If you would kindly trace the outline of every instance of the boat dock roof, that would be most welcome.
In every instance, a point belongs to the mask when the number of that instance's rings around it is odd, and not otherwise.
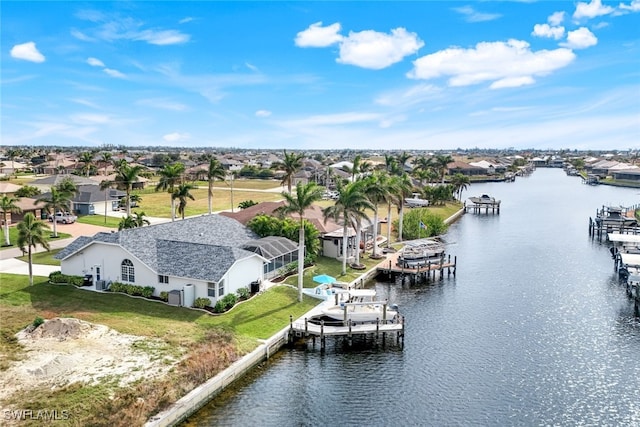
[[[640,254],[636,254],[620,253],[620,255],[621,261],[623,265],[632,266],[640,266]]]
[[[639,243],[640,245],[640,235],[628,234],[612,233],[608,233],[608,237],[609,241],[613,242],[630,243]]]

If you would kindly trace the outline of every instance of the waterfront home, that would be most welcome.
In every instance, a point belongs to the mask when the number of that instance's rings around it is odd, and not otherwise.
[[[270,273],[289,263],[297,260],[297,245],[285,238],[261,239],[239,222],[221,215],[204,215],[183,220],[107,233],[102,232],[90,237],[80,237],[56,255],[61,261],[61,272],[68,275],[90,275],[92,279],[92,289],[103,290],[112,282],[154,287],[154,295],[159,296],[162,291],[180,295],[180,305],[192,306],[195,298],[208,298],[212,306],[221,298],[242,288],[252,289],[265,278],[265,272]]]

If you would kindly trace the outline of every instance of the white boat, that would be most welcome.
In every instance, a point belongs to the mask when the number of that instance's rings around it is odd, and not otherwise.
[[[478,197],[477,196],[469,197],[469,200],[476,204],[493,204],[497,202],[495,198],[490,196],[486,194],[484,194]]]
[[[445,247],[442,242],[434,239],[421,239],[406,243],[406,244],[402,249],[398,259],[398,265],[408,268],[415,268],[421,266],[425,266],[430,262],[439,262],[445,255]]]
[[[322,314],[332,319],[342,321],[351,321],[357,323],[394,320],[398,314],[397,309],[389,307],[386,301],[375,301],[376,294],[375,290],[365,289],[357,289],[348,291],[348,299],[339,303],[322,309]]]

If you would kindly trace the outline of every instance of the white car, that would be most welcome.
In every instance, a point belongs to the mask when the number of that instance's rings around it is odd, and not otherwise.
[[[71,214],[67,212],[60,212],[60,211],[55,214],[55,216],[51,214],[48,216],[48,220],[53,223],[54,219],[55,219],[57,223],[61,223],[66,224],[74,223],[77,219],[77,216]]]

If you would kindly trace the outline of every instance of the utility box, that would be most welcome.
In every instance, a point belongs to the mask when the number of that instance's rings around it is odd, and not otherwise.
[[[168,304],[170,305],[177,306],[181,306],[182,304],[181,298],[182,292],[179,290],[173,290],[168,292]]]

